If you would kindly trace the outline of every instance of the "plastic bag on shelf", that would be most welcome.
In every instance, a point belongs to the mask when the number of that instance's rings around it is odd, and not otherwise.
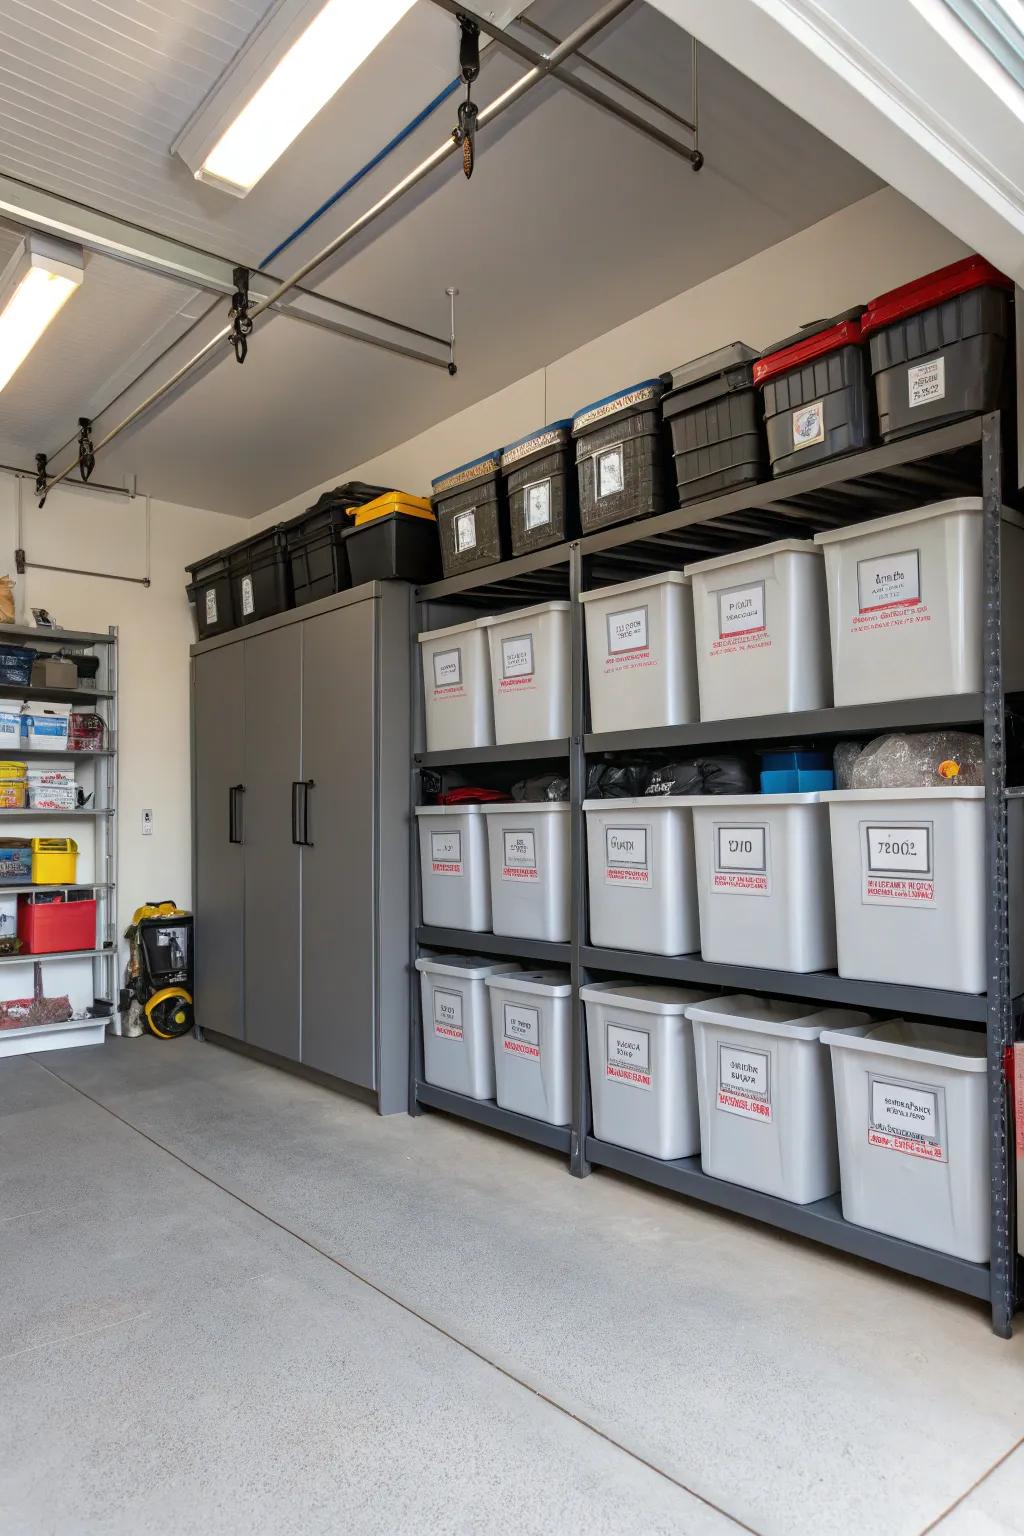
[[[836,744],[833,754],[833,769],[836,789],[846,790],[852,787],[852,774],[855,763],[864,749],[864,743],[859,741],[841,741]]]
[[[850,789],[879,789],[913,787],[930,788],[946,785],[984,786],[984,748],[982,735],[951,730],[913,733],[892,733],[869,740],[850,768]]]
[[[650,774],[650,766],[647,762],[635,761],[599,762],[593,763],[588,767],[586,791],[587,798],[637,798],[645,793]]]
[[[717,795],[754,793],[757,789],[755,772],[751,763],[740,755],[720,754],[715,756],[703,757],[662,764],[654,768],[644,793],[651,796],[662,795]]]
[[[569,800],[569,782],[566,777],[549,773],[518,781],[511,786],[511,796],[514,801],[525,802],[545,801],[560,802]]]

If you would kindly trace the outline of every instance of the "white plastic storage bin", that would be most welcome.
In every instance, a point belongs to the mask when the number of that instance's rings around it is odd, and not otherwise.
[[[421,995],[424,1050],[424,1076],[428,1083],[480,1100],[495,1098],[495,1071],[486,980],[495,973],[517,971],[518,963],[457,954],[418,957],[415,963],[421,977]]]
[[[556,1125],[569,1125],[572,1117],[572,991],[567,971],[548,970],[493,974],[487,978],[493,1039],[497,1102],[500,1107]]]
[[[554,601],[483,620],[489,645],[491,689],[493,698],[495,741],[497,745],[568,737],[571,730],[570,628],[571,605],[566,601]]]
[[[983,548],[983,505],[980,497],[955,498],[815,536],[824,551],[828,593],[836,706],[983,691],[982,639],[984,603]],[[1004,510],[1002,528],[1003,590],[1013,605],[1024,584],[1024,518]],[[1024,625],[1011,605],[1003,645],[1004,685],[1012,690],[1024,687]]]
[[[67,750],[71,704],[39,702],[30,700],[25,704],[21,719],[21,745],[24,749],[62,752]]]
[[[977,993],[986,990],[985,919],[988,904],[985,865],[985,796],[982,787],[947,786],[928,789],[908,788],[822,792],[830,811],[839,975],[845,977]],[[1011,956],[1021,949],[1021,801],[1009,802]]]
[[[494,727],[487,636],[480,619],[418,634],[422,667],[425,708],[426,751],[434,751],[479,747],[494,745]]]
[[[824,708],[833,703],[824,563],[820,549],[810,540],[787,539],[761,547],[687,565],[684,573],[692,578],[701,720],[716,720]]]
[[[592,731],[605,732],[691,723],[699,718],[699,711],[691,581],[679,571],[669,571],[580,594],[584,606]]]
[[[1,698],[0,703],[0,752],[17,751],[22,745],[22,722],[23,702],[19,699]]]
[[[894,1019],[884,1022],[861,1037],[844,1032],[827,1032],[821,1039],[831,1047],[837,1117],[843,1215],[847,1221],[979,1264],[990,1258],[990,1181],[988,1091],[985,1035],[934,1024]]]
[[[667,955],[696,953],[700,946],[691,797],[652,796],[636,798],[586,800],[583,807],[586,816],[591,944],[598,947]]]
[[[863,1032],[870,1027],[870,1015],[842,1009],[819,1010],[815,1004],[802,1005],[755,996],[738,995],[711,999],[687,1009],[694,1037],[701,1134],[701,1160],[704,1173],[800,1204],[808,1204],[835,1193],[840,1186],[831,1059],[820,1038],[825,1030]]]
[[[801,973],[833,968],[836,963],[836,933],[828,809],[818,793],[692,797],[701,954],[706,961],[771,968]]]
[[[16,894],[4,895],[0,890],[0,940],[9,941],[17,937],[18,903],[19,899]]]
[[[422,898],[422,918],[425,925],[456,928],[474,932],[486,932],[491,930],[491,904],[487,857],[487,836],[481,807],[473,805],[417,807]]]
[[[663,985],[615,981],[582,987],[579,994],[585,1005],[595,1138],[665,1160],[694,1156],[700,1149],[700,1135],[692,1029],[686,1014],[688,1007],[705,999],[707,992]]]
[[[495,934],[561,943],[569,941],[571,922],[570,839],[570,814],[567,802],[534,801],[493,804],[480,807],[487,821],[492,921]]]

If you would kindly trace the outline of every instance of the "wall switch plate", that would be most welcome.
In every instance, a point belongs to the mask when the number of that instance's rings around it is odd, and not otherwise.
[[[154,814],[152,809],[143,809],[141,815],[142,825],[141,829],[143,835],[151,835],[154,828]]]

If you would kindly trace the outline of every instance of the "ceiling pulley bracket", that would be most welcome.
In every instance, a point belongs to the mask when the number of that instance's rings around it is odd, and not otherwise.
[[[235,286],[230,313],[231,323],[231,341],[238,364],[245,364],[248,348],[248,339],[253,329],[253,321],[247,312],[251,306],[249,292],[250,270],[243,266],[236,266],[233,271],[233,279]]]
[[[462,148],[464,174],[468,180],[473,174],[475,158],[475,145],[478,109],[471,96],[472,84],[479,76],[480,60],[479,25],[461,13],[457,17],[461,29],[459,62],[461,79],[466,85],[466,100],[459,105],[457,126],[452,130],[453,142]]]
[[[78,461],[81,478],[83,482],[88,482],[95,467],[95,452],[91,433],[92,423],[91,419],[83,416],[79,418],[78,453]]]
[[[45,505],[48,488],[48,456],[44,453],[35,454],[36,468],[35,494],[40,497],[39,504],[40,509]]]

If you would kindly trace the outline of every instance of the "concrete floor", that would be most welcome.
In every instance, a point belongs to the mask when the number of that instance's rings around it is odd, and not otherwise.
[[[0,1062],[0,1529],[4,1536],[300,1535],[404,1532],[723,1536],[745,1529],[772,1536],[996,1536],[1024,1532],[1024,1327],[1009,1345],[992,1338],[981,1306],[603,1173],[575,1182],[559,1157],[437,1115],[380,1120],[365,1106],[208,1044],[141,1040]]]

